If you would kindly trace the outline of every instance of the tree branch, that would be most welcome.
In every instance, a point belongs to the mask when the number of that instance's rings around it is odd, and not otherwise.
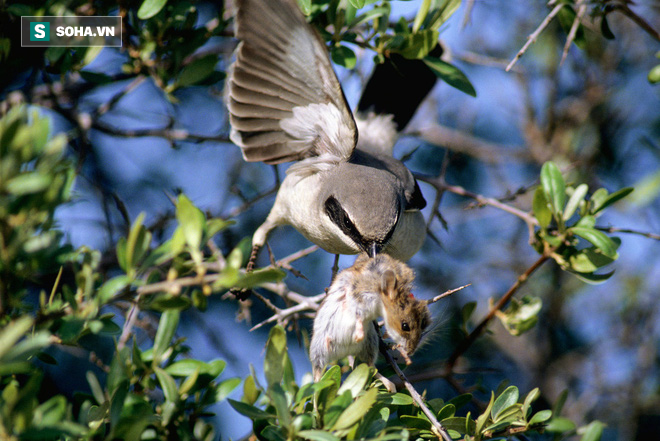
[[[447,441],[452,441],[447,431],[437,419],[431,410],[426,405],[423,399],[410,382],[389,353],[387,346],[379,335],[379,350],[387,362],[393,369],[411,395],[412,399],[420,408],[430,421],[432,426],[432,430],[438,438]]]
[[[451,372],[457,360],[474,342],[483,332],[490,321],[508,302],[515,293],[527,280],[533,272],[549,259],[548,255],[543,255],[527,269],[524,273],[520,275],[516,281],[511,287],[490,310],[488,313],[477,326],[468,336],[468,337],[459,344],[447,361],[447,365],[446,369],[449,374]]]
[[[505,70],[508,72],[517,62],[521,57],[527,50],[536,40],[540,34],[548,25],[552,20],[559,12],[563,7],[566,3],[560,2],[555,6],[538,27],[533,33],[529,35],[526,42],[516,55],[507,66]]]

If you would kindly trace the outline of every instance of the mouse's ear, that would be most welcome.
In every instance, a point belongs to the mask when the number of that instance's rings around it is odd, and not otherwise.
[[[388,270],[383,273],[381,283],[381,290],[382,294],[393,297],[397,285],[397,281],[395,273],[391,270]]]

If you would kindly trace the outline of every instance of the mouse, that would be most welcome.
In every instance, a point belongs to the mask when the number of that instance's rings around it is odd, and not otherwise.
[[[331,284],[314,320],[310,351],[314,381],[319,381],[327,365],[344,357],[354,357],[372,366],[374,365],[378,354],[378,332],[373,322],[379,318],[383,317],[387,335],[396,343],[396,347],[409,365],[410,357],[418,347],[425,329],[429,326],[431,319],[427,301],[416,299],[412,292],[414,277],[414,272],[408,265],[384,254],[379,254],[372,258],[365,254],[361,254],[352,266],[338,273]],[[378,376],[389,390],[394,386],[382,376]]]

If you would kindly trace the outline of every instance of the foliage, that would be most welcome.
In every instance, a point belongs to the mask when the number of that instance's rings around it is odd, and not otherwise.
[[[599,283],[608,279],[614,273],[594,274],[597,270],[615,261],[618,257],[617,250],[620,244],[619,238],[611,238],[595,227],[596,219],[602,214],[604,209],[630,194],[634,188],[624,188],[611,194],[604,188],[597,189],[587,201],[588,187],[586,183],[575,186],[567,186],[557,166],[552,161],[543,165],[541,173],[541,185],[534,194],[533,211],[540,227],[536,237],[535,248],[541,253],[548,253],[561,267],[589,283]],[[593,244],[589,247],[581,246],[581,239]],[[572,221],[570,227],[566,224]]]
[[[342,380],[339,366],[332,366],[317,383],[297,384],[286,346],[286,334],[283,328],[276,326],[270,332],[264,364],[267,386],[263,388],[254,373],[245,380],[242,401],[228,400],[236,411],[252,420],[254,432],[260,440],[292,440],[333,441],[343,439],[387,440],[414,439],[438,439],[431,422],[406,392],[388,393],[379,381],[373,379],[374,368],[361,363]],[[522,400],[517,387],[510,386],[496,394],[491,392],[491,399],[483,412],[473,417],[468,405],[473,397],[469,394],[459,395],[446,402],[439,398],[426,399],[426,404],[452,438],[476,441],[491,439],[537,431],[547,431],[555,434],[559,440],[561,435],[575,433],[575,423],[560,416],[561,404],[553,411],[548,409],[533,412],[532,404],[541,396],[538,388],[532,389]],[[592,439],[586,433],[582,440]],[[590,431],[587,426],[579,431]]]
[[[107,279],[100,272],[100,252],[83,248],[75,251],[60,245],[61,233],[54,229],[53,216],[56,207],[70,199],[74,165],[62,156],[66,140],[62,135],[49,139],[49,120],[32,111],[30,119],[26,107],[16,107],[0,121],[0,146],[2,173],[0,224],[2,235],[0,261],[2,273],[2,329],[0,333],[0,438],[5,439],[119,439],[131,440],[164,438],[211,440],[215,437],[213,427],[202,417],[208,417],[207,407],[224,399],[241,381],[237,378],[218,380],[226,364],[223,360],[203,361],[187,358],[189,350],[182,339],[175,339],[181,311],[193,305],[204,310],[206,296],[229,287],[253,287],[266,282],[280,280],[283,274],[277,269],[264,269],[248,275],[237,271],[247,258],[241,245],[225,257],[218,255],[203,256],[204,244],[232,222],[208,218],[183,195],[179,196],[176,206],[178,225],[171,238],[152,250],[152,235],[143,225],[144,214],[137,217],[128,234],[117,242],[117,265],[123,273]],[[112,312],[112,307],[130,299],[135,314],[140,310],[157,311],[161,314],[151,347],[141,348],[136,343],[126,344],[131,321],[127,318],[109,364],[103,366],[103,381],[91,370],[86,374],[91,393],[78,395],[74,402],[59,394],[42,401],[39,397],[40,387],[45,378],[41,363],[57,364],[58,347],[67,346],[90,350],[101,339],[120,335],[122,322]],[[38,306],[23,300],[27,292],[35,292],[34,279],[60,269],[50,292],[38,291]],[[59,280],[63,270],[72,271],[74,279],[70,284]],[[191,278],[199,281],[192,290],[185,285]]]

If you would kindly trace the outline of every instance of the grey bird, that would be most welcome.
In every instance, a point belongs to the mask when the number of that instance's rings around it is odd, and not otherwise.
[[[240,147],[246,161],[260,161],[270,164],[297,161],[289,167],[267,219],[254,233],[252,255],[247,270],[252,269],[258,251],[265,243],[270,231],[280,225],[291,225],[309,240],[332,254],[385,253],[401,261],[409,260],[422,246],[426,233],[425,222],[420,211],[426,204],[416,180],[404,164],[391,156],[398,128],[392,116],[368,115],[366,119],[354,119],[332,66],[323,40],[306,21],[295,0],[236,0],[235,34],[240,41],[228,81],[228,104],[231,128],[231,140]]]

